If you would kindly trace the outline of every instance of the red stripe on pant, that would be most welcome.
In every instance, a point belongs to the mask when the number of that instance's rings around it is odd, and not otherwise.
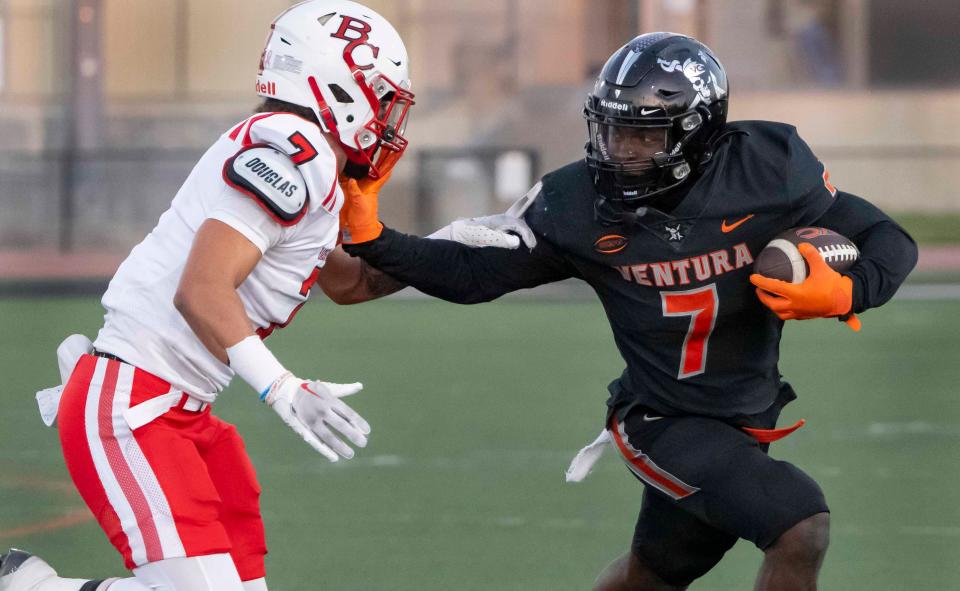
[[[677,500],[682,499],[700,490],[687,484],[679,479],[658,467],[643,454],[633,451],[622,438],[619,425],[614,416],[610,424],[610,431],[619,450],[626,461],[639,472],[638,476],[653,486],[661,490]]]
[[[76,487],[93,514],[109,537],[110,541],[122,555],[128,568],[135,567],[131,559],[132,553],[129,541],[121,526],[120,518],[107,500],[107,495],[102,483],[96,474],[85,430],[84,411],[90,382],[96,370],[96,358],[90,357],[80,359],[69,381],[58,412],[58,430],[67,468]]]
[[[170,391],[170,384],[139,369],[129,376],[130,366],[84,355],[68,382],[59,409],[59,433],[66,463],[75,484],[114,546],[119,550],[130,570],[155,559],[154,547],[169,553],[158,559],[231,553],[242,581],[264,577],[265,540],[259,505],[260,488],[241,439],[235,428],[211,415],[209,410],[194,413],[175,408],[133,432],[127,431],[121,415],[126,406],[127,387],[133,406]],[[117,512],[121,513],[128,532],[124,530]],[[169,514],[156,503],[169,505]],[[118,502],[117,508],[110,504],[111,497]],[[182,552],[173,545],[182,544]]]
[[[111,359],[106,369],[103,386],[100,395],[98,414],[98,422],[99,434],[110,466],[115,475],[123,493],[134,512],[135,518],[144,540],[147,561],[152,562],[164,559],[162,549],[150,506],[139,484],[124,457],[114,432],[112,412],[120,363]]]

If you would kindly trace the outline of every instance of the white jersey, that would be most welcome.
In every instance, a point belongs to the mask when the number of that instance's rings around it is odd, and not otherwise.
[[[152,232],[132,250],[111,281],[101,302],[106,310],[105,323],[94,344],[97,349],[112,354],[210,403],[230,381],[234,372],[207,350],[174,306],[173,300],[197,230],[208,219],[219,220],[241,233],[264,254],[261,259],[237,291],[248,316],[262,339],[276,328],[285,326],[307,299],[320,268],[337,243],[343,195],[338,185],[336,158],[318,126],[295,115],[283,113],[257,114],[223,135],[201,158]],[[260,201],[229,186],[224,178],[224,163],[245,147],[265,143],[291,155],[304,179],[309,197],[303,217],[291,224],[275,217]]]

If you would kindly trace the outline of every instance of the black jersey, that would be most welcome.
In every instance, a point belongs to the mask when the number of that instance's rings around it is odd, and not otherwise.
[[[850,273],[854,280],[855,311],[887,301],[912,267],[917,253],[911,239],[879,210],[855,196],[840,194],[830,185],[826,171],[791,125],[756,121],[728,124],[729,134],[681,202],[668,214],[649,207],[627,225],[609,226],[596,221],[593,208],[597,197],[589,167],[582,160],[545,175],[539,195],[524,218],[540,241],[534,250],[472,249],[449,242],[420,239],[388,230],[376,241],[347,249],[384,271],[432,295],[463,303],[486,301],[510,291],[571,277],[581,278],[593,288],[603,304],[626,369],[610,386],[610,407],[621,409],[638,403],[666,414],[693,414],[722,417],[762,412],[774,402],[781,385],[777,364],[783,322],[759,302],[749,278],[756,255],[777,234],[794,226],[824,224],[863,244],[879,230],[895,237],[874,241],[880,256],[871,257],[868,251]],[[827,211],[841,211],[833,224]],[[890,239],[902,246],[890,249]]]

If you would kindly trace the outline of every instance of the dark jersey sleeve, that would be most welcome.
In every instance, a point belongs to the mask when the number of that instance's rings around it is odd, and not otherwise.
[[[818,160],[804,140],[795,131],[789,136],[786,178],[786,188],[791,210],[793,214],[793,226],[807,226],[814,225],[814,221],[820,218],[833,204],[836,190],[828,181],[829,176],[823,164]]]
[[[368,264],[429,295],[455,303],[470,304],[490,301],[510,292],[577,276],[577,271],[553,245],[533,227],[538,240],[537,246],[531,251],[523,245],[516,249],[488,247],[472,248],[452,241],[428,239],[404,234],[388,228],[375,241],[355,245],[343,245],[350,255],[362,257]]]
[[[860,258],[847,273],[853,281],[853,300],[852,311],[857,313],[886,303],[895,293],[917,262],[918,251],[915,242],[907,232],[877,207],[860,197],[840,191],[831,207],[818,219],[811,224],[833,230],[847,237],[855,243],[860,251]]]

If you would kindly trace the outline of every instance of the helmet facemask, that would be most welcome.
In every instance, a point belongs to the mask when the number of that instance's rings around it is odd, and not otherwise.
[[[379,75],[372,85],[373,94],[377,97],[375,115],[366,125],[355,134],[355,146],[349,149],[360,158],[360,162],[369,167],[369,177],[374,178],[381,178],[385,160],[391,153],[402,154],[408,146],[408,141],[404,136],[410,108],[415,104],[413,93],[400,87],[384,75]],[[364,149],[363,145],[369,141],[369,134],[376,136],[376,144]]]
[[[338,139],[347,156],[348,164],[344,171],[347,176],[353,178],[381,178],[385,159],[392,153],[402,153],[408,145],[408,141],[404,136],[410,108],[415,104],[413,93],[397,84],[384,74],[376,74],[369,83],[361,70],[354,65],[354,79],[363,93],[363,98],[369,105],[372,116],[366,124],[356,130],[350,143],[344,142],[338,127],[338,121],[315,80],[311,77],[310,84],[319,108],[320,118],[324,128]],[[349,104],[354,99],[340,89],[338,93],[331,89],[336,101]],[[353,115],[346,115],[347,123],[353,123]]]
[[[689,178],[692,169],[685,156],[684,148],[696,141],[702,126],[703,116],[696,112],[673,118],[651,118],[644,120],[600,115],[588,107],[584,113],[588,123],[589,141],[586,148],[588,162],[597,175],[598,188],[608,201],[635,204],[648,200],[678,186]]]

